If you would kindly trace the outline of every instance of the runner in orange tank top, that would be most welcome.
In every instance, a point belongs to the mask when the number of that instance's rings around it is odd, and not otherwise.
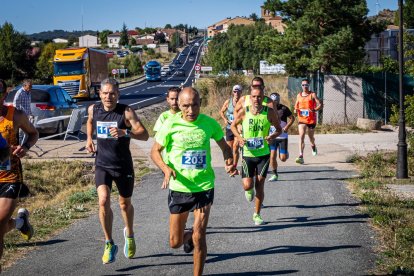
[[[298,127],[300,140],[299,145],[299,156],[296,160],[296,163],[302,164],[304,163],[303,154],[305,144],[304,142],[306,131],[308,132],[308,136],[310,141],[312,150],[312,153],[315,157],[317,154],[317,149],[315,143],[314,132],[317,121],[316,112],[322,108],[322,104],[315,92],[309,90],[309,79],[303,79],[301,83],[302,91],[298,93],[295,105],[295,112],[298,117]]]
[[[28,117],[23,111],[17,110],[11,106],[4,106],[3,103],[6,96],[6,85],[4,81],[0,79],[0,159],[0,259],[2,255],[4,244],[4,235],[11,230],[15,228],[20,231],[24,239],[29,240],[33,234],[33,229],[29,222],[29,211],[23,208],[19,209],[17,217],[14,219],[11,217],[16,207],[18,198],[23,184],[22,171],[20,160],[35,143],[38,139],[38,133],[34,126],[29,121]],[[22,145],[18,144],[17,135],[20,128],[28,135],[27,141]]]

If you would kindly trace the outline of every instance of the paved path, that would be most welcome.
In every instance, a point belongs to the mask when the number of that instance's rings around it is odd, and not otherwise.
[[[208,228],[208,255],[204,275],[279,275],[286,274],[309,275],[362,275],[374,267],[374,241],[372,232],[367,224],[367,217],[358,213],[358,203],[350,194],[342,180],[355,174],[345,162],[346,155],[352,154],[352,144],[364,138],[369,142],[371,135],[364,136],[337,136],[333,139],[326,136],[318,136],[320,156],[306,158],[307,165],[301,166],[288,162],[281,167],[281,180],[275,183],[266,183],[265,209],[261,212],[267,224],[262,226],[254,226],[252,221],[253,205],[245,200],[240,178],[230,178],[224,174],[221,158],[217,151],[217,147],[213,147],[217,178],[215,199]],[[131,260],[126,259],[120,250],[116,263],[102,266],[103,238],[96,214],[78,222],[49,241],[40,244],[36,250],[5,271],[6,275],[190,275],[192,271],[192,257],[181,250],[170,249],[168,245],[168,221],[167,192],[160,189],[162,174],[156,173],[147,176],[136,188],[134,194],[136,236],[138,248],[137,257]],[[115,213],[114,232],[114,241],[123,247],[122,226],[118,205],[113,204]],[[396,135],[386,133],[377,136],[370,144],[390,145],[396,145]],[[145,155],[150,147],[151,143],[137,143],[140,152]],[[295,137],[291,137],[291,154],[295,157]]]

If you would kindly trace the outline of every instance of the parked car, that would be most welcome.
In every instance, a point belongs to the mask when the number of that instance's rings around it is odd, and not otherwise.
[[[117,52],[117,56],[120,57],[124,57],[125,55],[126,54],[122,51],[118,50]]]
[[[189,62],[193,62],[195,60],[194,57],[190,56],[189,58]]]
[[[31,92],[31,112],[35,118],[35,122],[42,119],[65,115],[71,115],[72,110],[79,107],[67,92],[59,86],[45,85],[33,85]],[[69,119],[53,122],[36,126],[39,133],[46,134],[60,133],[64,131],[68,125]],[[6,105],[13,105],[13,100],[17,91],[21,87],[17,87],[8,94],[4,103]]]

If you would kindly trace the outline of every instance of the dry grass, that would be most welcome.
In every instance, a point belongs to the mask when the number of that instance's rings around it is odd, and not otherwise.
[[[414,199],[398,197],[387,189],[386,184],[395,183],[399,183],[394,177],[396,166],[396,152],[375,152],[365,157],[354,156],[351,161],[356,162],[361,173],[362,179],[352,180],[352,191],[360,197],[363,204],[362,209],[366,213],[372,218],[372,223],[378,234],[380,242],[378,250],[381,256],[377,262],[377,270],[373,273],[381,275],[414,275]],[[411,151],[409,159],[410,164],[414,164],[414,158]],[[414,168],[410,165],[410,175],[414,174]],[[413,181],[409,181],[405,185],[413,185]]]
[[[21,199],[16,210],[21,207],[27,208],[30,212],[31,222],[35,229],[35,234],[29,243],[22,240],[18,231],[11,231],[5,237],[5,248],[2,263],[2,267],[8,267],[23,255],[35,247],[37,243],[47,241],[49,238],[68,226],[78,219],[86,217],[92,213],[97,211],[97,195],[94,182],[94,176],[93,163],[81,161],[64,161],[60,160],[37,162],[27,160],[23,163],[24,171],[24,180],[31,192],[31,196],[27,198]],[[150,172],[145,160],[136,159],[134,162],[137,182],[145,174]],[[117,193],[115,186],[113,194]]]

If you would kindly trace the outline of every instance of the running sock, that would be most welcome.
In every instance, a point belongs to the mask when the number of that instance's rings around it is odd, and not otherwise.
[[[15,221],[15,228],[19,230],[20,230],[24,223],[24,219],[22,218],[16,218]]]
[[[105,244],[107,243],[111,243],[113,246],[114,244],[113,240],[107,240],[106,239]]]
[[[274,175],[278,175],[277,170],[276,169],[272,171],[274,174]]]

